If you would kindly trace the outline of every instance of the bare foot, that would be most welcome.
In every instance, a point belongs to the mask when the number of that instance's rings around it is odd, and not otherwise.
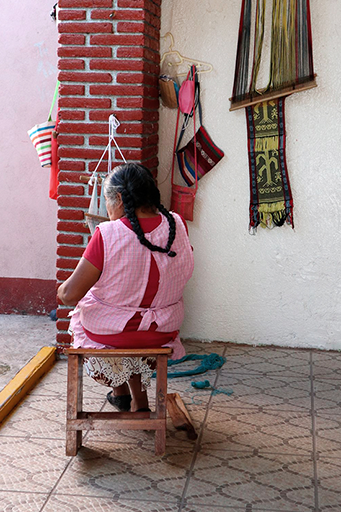
[[[113,388],[113,395],[116,396],[120,396],[129,395],[130,393],[129,387],[127,383],[122,384],[122,385],[115,388]]]

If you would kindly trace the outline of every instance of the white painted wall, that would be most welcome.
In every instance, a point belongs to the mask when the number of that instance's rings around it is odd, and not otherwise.
[[[0,179],[0,203],[1,207],[0,238],[0,277],[12,277],[50,279],[55,279],[56,239],[56,202],[48,198],[49,182],[49,169],[41,168],[37,154],[27,134],[27,130],[36,124],[47,120],[56,82],[57,70],[57,28],[49,14],[54,2],[50,0],[29,0],[17,3],[12,0],[2,0],[0,12],[1,34],[0,57]]]
[[[246,123],[244,111],[228,112],[232,88],[241,0],[162,0],[162,35],[171,30],[175,39],[175,46],[183,55],[213,63],[214,71],[201,77],[204,123],[213,139],[225,152],[225,159],[200,182],[195,207],[195,220],[189,226],[196,264],[194,275],[186,290],[186,316],[181,336],[212,340],[232,341],[241,343],[341,349],[341,283],[339,274],[341,246],[340,236],[341,222],[340,208],[341,180],[341,67],[339,63],[341,4],[339,0],[321,1],[311,0],[315,71],[318,75],[318,88],[294,95],[286,100],[287,160],[295,204],[294,214],[295,230],[287,226],[270,231],[259,228],[256,237],[248,234],[249,177],[248,172]],[[162,107],[160,129],[160,184],[165,204],[169,205],[170,177],[166,178],[171,164],[176,112]],[[162,40],[162,51],[167,50],[167,45]]]

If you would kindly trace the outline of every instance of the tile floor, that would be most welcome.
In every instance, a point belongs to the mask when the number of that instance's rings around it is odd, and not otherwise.
[[[0,510],[6,512],[76,512],[81,511],[124,512],[341,512],[341,353],[242,346],[221,343],[203,344],[192,342],[187,345],[188,353],[218,353],[228,358],[223,367],[200,376],[169,380],[169,391],[180,393],[193,419],[199,435],[197,441],[189,441],[184,432],[176,431],[169,420],[166,456],[154,456],[154,435],[150,432],[123,431],[107,433],[90,432],[85,436],[84,446],[76,457],[65,457],[65,434],[66,361],[60,360],[0,428]],[[104,400],[106,389],[85,377],[85,402],[89,410],[111,409]],[[191,388],[190,381],[206,379],[220,391],[234,391],[231,395]],[[197,362],[183,364],[181,369],[195,367]]]

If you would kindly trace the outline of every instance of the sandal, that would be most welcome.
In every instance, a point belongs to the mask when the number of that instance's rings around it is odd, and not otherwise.
[[[118,409],[119,411],[124,412],[130,411],[131,403],[132,399],[130,393],[129,395],[115,396],[110,391],[107,395],[107,399],[109,403]]]

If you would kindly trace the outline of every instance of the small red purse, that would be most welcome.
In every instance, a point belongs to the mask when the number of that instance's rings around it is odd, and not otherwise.
[[[172,186],[171,203],[171,210],[181,215],[186,220],[193,221],[194,206],[195,198],[198,186],[197,152],[195,149],[194,154],[194,164],[195,184],[194,188],[187,187],[175,184],[174,180],[175,160],[178,143],[177,142],[179,124],[180,112],[180,106],[178,110],[174,145],[172,165],[172,171],[171,182]],[[193,112],[194,134],[193,142],[196,149],[196,136],[195,113],[195,87],[193,87],[193,95],[192,108]],[[194,65],[192,69],[188,74],[187,81],[192,71],[193,80],[194,82],[195,70]],[[180,141],[182,136],[180,135]]]

